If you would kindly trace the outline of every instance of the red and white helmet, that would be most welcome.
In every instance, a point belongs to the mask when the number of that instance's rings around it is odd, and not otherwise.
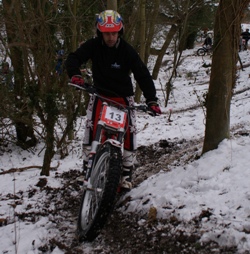
[[[102,12],[97,16],[97,22],[96,27],[97,25],[97,30],[102,33],[103,32],[118,32],[122,34],[123,32],[123,23],[122,18],[118,12],[111,10],[107,10]]]

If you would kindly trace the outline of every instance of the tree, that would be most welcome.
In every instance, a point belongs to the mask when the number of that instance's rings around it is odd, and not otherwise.
[[[26,114],[15,114],[13,104],[9,99],[7,103],[12,108],[12,112],[0,116],[13,120],[16,124],[17,120],[31,127],[32,132],[34,127],[37,133],[45,142],[45,150],[41,175],[49,175],[51,160],[56,152],[60,149],[68,132],[71,130],[78,111],[81,96],[75,96],[69,95],[68,97],[74,98],[73,108],[65,121],[65,117],[67,110],[65,99],[72,90],[66,87],[67,78],[64,72],[61,77],[55,73],[56,59],[56,52],[64,41],[66,48],[66,52],[74,50],[87,34],[92,33],[94,18],[95,8],[86,0],[81,1],[77,0],[68,2],[68,4],[61,0],[57,1],[43,0],[31,1],[21,0],[23,1],[4,0],[0,6],[5,5],[1,9],[1,13],[4,18],[5,24],[5,28],[2,24],[1,42],[5,46],[8,57],[13,65],[15,78],[15,98],[19,99],[16,109],[17,113],[22,112],[28,108],[27,115],[36,119],[35,126],[31,125]],[[55,132],[55,125],[62,128],[60,134]],[[7,31],[7,43],[3,33]],[[25,133],[19,132],[22,137]]]
[[[117,11],[117,0],[107,0],[107,9],[113,10]]]
[[[202,154],[206,153],[206,152],[217,148],[219,143],[225,138],[229,138],[230,133],[230,106],[232,94],[236,79],[236,64],[238,60],[238,53],[241,21],[245,10],[250,2],[249,0],[220,0],[219,6],[216,14],[214,30],[214,46],[210,81],[206,104],[207,108],[206,123],[205,136]]]
[[[140,0],[140,5],[139,3],[140,9],[140,22],[139,37],[140,41],[139,42],[140,45],[139,54],[143,62],[145,62],[145,56],[146,44],[145,46],[146,36],[146,0]],[[136,102],[140,102],[141,92],[142,94],[141,88],[140,90],[138,83],[136,86],[135,96],[135,100]]]
[[[15,79],[14,89],[13,93],[9,93],[8,99],[10,99],[8,104],[11,105],[9,112],[9,117],[14,123],[16,131],[17,143],[19,145],[23,148],[26,149],[36,145],[36,138],[34,134],[33,128],[32,109],[28,106],[28,102],[26,98],[24,93],[25,87],[25,80],[24,59],[22,55],[26,53],[17,45],[17,41],[22,41],[24,28],[20,12],[21,8],[19,0],[18,2],[3,0],[2,3],[5,11],[3,12],[7,38],[7,44],[10,46],[5,48],[9,52],[12,64],[14,68],[14,81]],[[4,39],[1,38],[3,43]]]
[[[176,74],[176,70],[178,66],[181,59],[182,53],[184,49],[184,44],[186,40],[188,32],[188,26],[190,17],[201,8],[201,0],[195,1],[194,5],[194,0],[184,1],[180,0],[178,1],[173,1],[171,5],[169,2],[161,4],[164,6],[162,13],[159,16],[159,23],[164,25],[165,35],[165,41],[162,46],[160,50],[157,51],[157,57],[153,71],[152,75],[153,79],[157,79],[158,74],[164,57],[169,46],[171,45],[174,51],[174,56],[172,72],[165,86],[166,90],[166,95],[165,106],[167,106],[168,101],[172,87],[172,81]],[[169,13],[174,13],[174,15],[169,15]]]
[[[216,11],[219,1],[217,0],[211,0],[207,1],[201,0],[191,0],[191,8],[189,8],[189,17],[187,21],[187,28],[185,32],[185,36],[182,38],[184,39],[181,45],[183,49],[190,49],[194,47],[194,43],[198,32],[201,32],[209,30],[213,30],[214,24],[215,11]]]
[[[133,1],[127,3],[129,4],[123,5],[120,1],[119,9],[121,9],[121,13],[125,21],[125,33],[124,37],[137,51],[141,58],[143,62],[147,65],[148,59],[151,52],[151,46],[153,37],[154,39],[156,22],[159,11],[159,6],[160,0],[153,1],[141,0],[133,4]],[[140,103],[141,95],[141,91],[137,83],[135,91],[135,101]]]

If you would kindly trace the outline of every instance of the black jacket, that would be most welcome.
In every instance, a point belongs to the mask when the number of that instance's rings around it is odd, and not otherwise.
[[[121,38],[117,46],[110,48],[105,45],[100,37],[90,39],[84,43],[74,52],[69,54],[65,62],[65,67],[70,78],[74,75],[81,75],[79,68],[84,63],[91,59],[92,63],[92,67],[93,81],[99,92],[107,96],[120,97],[125,97],[134,95],[133,86],[131,81],[130,72],[132,72],[142,91],[147,102],[152,101],[157,101],[154,83],[148,70],[133,47]]]
[[[241,33],[243,39],[247,40],[247,42],[250,38],[250,33],[247,31],[245,31]]]
[[[212,39],[209,37],[208,36],[205,40],[203,45],[207,46],[209,46],[207,45],[212,46]]]

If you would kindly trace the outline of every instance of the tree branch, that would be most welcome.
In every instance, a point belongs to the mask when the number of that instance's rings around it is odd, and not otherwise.
[[[12,168],[8,170],[1,172],[0,171],[0,175],[13,173],[16,172],[22,172],[29,169],[34,168],[42,169],[42,166],[26,166],[28,167],[18,168]],[[58,162],[57,166],[49,168],[51,169],[49,170],[57,170],[58,166],[59,168],[60,163]]]

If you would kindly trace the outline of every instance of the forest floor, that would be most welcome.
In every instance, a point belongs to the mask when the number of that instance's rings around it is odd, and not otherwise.
[[[76,197],[70,192],[79,191],[80,187],[75,180],[79,175],[79,171],[74,170],[58,176],[64,179],[64,184],[60,191],[63,192],[64,201],[58,199],[53,189],[48,189],[48,202],[53,202],[57,208],[51,216],[53,221],[57,220],[60,234],[56,239],[52,239],[40,248],[41,253],[50,253],[56,246],[67,254],[91,253],[95,254],[100,253],[106,254],[115,253],[127,254],[140,253],[155,253],[163,254],[190,253],[208,254],[215,253],[235,253],[235,248],[222,248],[212,241],[205,244],[199,242],[201,235],[199,223],[201,219],[196,221],[196,225],[195,230],[186,232],[181,230],[175,230],[175,227],[182,222],[173,217],[168,220],[158,220],[150,214],[142,216],[138,214],[125,214],[119,211],[122,206],[126,205],[126,199],[121,202],[117,201],[117,205],[101,233],[92,243],[84,242],[80,244],[75,234],[76,228],[77,215],[80,203],[80,196]],[[159,172],[163,165],[182,165],[199,157],[197,151],[202,147],[202,140],[195,140],[191,141],[181,140],[174,142],[170,142],[163,140],[151,146],[140,146],[137,153],[138,166],[133,175],[133,183],[135,187],[148,177]],[[71,229],[66,227],[65,218],[71,225]],[[141,224],[142,220],[147,222]],[[46,208],[46,203],[42,205]],[[204,213],[203,217],[207,216]]]

